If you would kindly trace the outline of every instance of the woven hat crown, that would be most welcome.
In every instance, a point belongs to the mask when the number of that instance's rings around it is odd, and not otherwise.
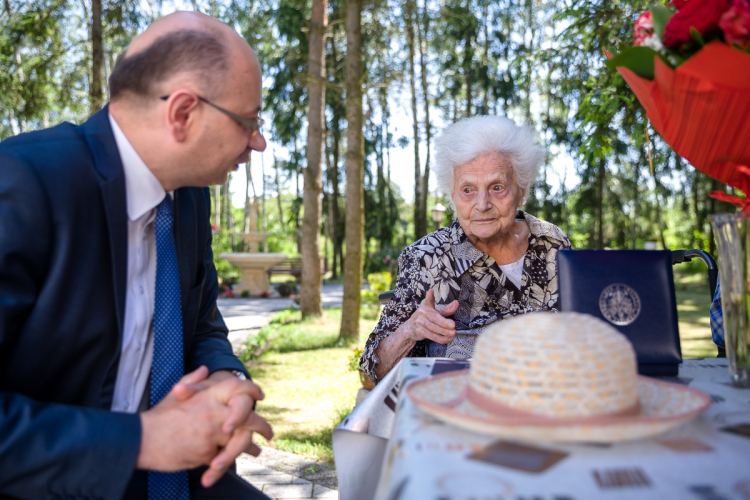
[[[606,322],[589,315],[572,313],[537,313],[524,315],[500,322],[484,331],[477,341],[469,376],[469,385],[473,390],[495,402],[519,411],[555,418],[594,417],[622,412],[638,404],[637,364],[633,347],[627,338]]]

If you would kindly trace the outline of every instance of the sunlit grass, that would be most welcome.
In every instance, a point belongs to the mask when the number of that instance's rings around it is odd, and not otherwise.
[[[283,311],[275,316],[268,328],[273,328],[274,349],[253,362],[251,370],[254,379],[264,390],[267,399],[258,402],[257,410],[274,428],[275,438],[267,443],[259,436],[258,441],[278,449],[308,456],[329,462],[334,462],[330,435],[335,427],[353,408],[358,390],[361,386],[358,373],[348,369],[348,360],[354,347],[361,347],[375,324],[372,313],[365,311],[365,315],[372,319],[360,319],[360,341],[350,346],[336,347],[341,316],[341,309],[325,309],[323,317],[300,320],[298,311]]]
[[[709,318],[709,309],[711,302],[706,273],[682,276],[678,274],[675,280],[675,286],[678,314],[678,326],[680,335],[683,358],[697,358],[716,357],[717,349],[711,338]]]

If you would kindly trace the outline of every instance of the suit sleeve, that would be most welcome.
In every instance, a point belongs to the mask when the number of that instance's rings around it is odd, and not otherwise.
[[[0,492],[0,497],[9,496],[23,498],[82,497],[118,499],[122,497],[135,465],[140,446],[140,418],[136,415],[114,413],[104,410],[44,402],[7,390],[11,381],[0,378]],[[0,153],[0,360],[24,331],[24,324],[44,283],[52,256],[51,236],[54,230],[47,198],[37,175],[31,167],[6,154]]]
[[[237,370],[243,372],[249,380],[250,375],[244,365],[234,354],[230,343],[227,338],[228,330],[217,307],[218,289],[217,273],[213,260],[213,254],[211,244],[211,231],[207,230],[208,237],[203,243],[203,262],[199,269],[203,269],[205,273],[203,283],[200,305],[191,351],[188,357],[188,371],[192,371],[202,365],[208,366],[210,374],[218,370]],[[199,214],[198,223],[210,227],[210,191],[205,188],[205,195],[207,199],[205,206],[207,210],[203,214]]]

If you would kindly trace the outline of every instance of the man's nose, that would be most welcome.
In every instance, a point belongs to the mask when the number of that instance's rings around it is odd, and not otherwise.
[[[253,131],[250,136],[248,143],[249,148],[256,151],[261,152],[265,150],[267,145],[264,137],[260,131]]]

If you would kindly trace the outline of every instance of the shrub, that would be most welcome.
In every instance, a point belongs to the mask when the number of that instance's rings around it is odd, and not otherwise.
[[[281,296],[282,297],[287,298],[291,296],[292,294],[296,292],[296,284],[293,282],[287,282],[281,283],[276,285],[276,289]]]
[[[359,348],[354,348],[352,354],[349,358],[349,362],[348,364],[349,370],[354,371],[359,371],[359,362],[364,350]]]
[[[364,290],[361,292],[362,302],[363,306],[376,309],[380,307],[379,297],[380,293],[390,290],[392,275],[388,272],[380,272],[378,273],[372,273],[367,276],[367,279],[370,286],[370,290]]]
[[[270,334],[270,330],[262,328],[258,333],[250,336],[240,350],[238,358],[245,364],[256,360],[266,352],[269,348],[273,339]]]
[[[243,298],[247,298],[250,297],[250,292],[247,290],[243,290],[241,293],[241,297]]]

